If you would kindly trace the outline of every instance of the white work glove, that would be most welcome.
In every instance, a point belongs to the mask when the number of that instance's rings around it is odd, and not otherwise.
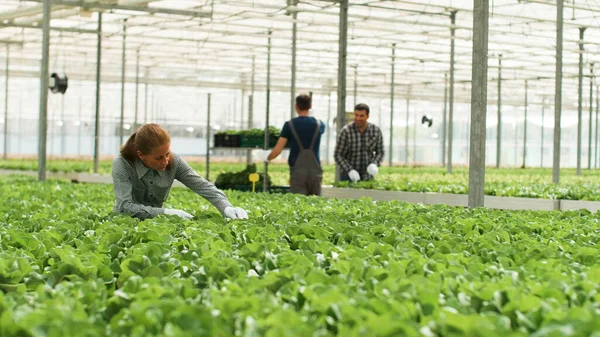
[[[367,173],[372,176],[374,177],[375,176],[378,174],[378,169],[377,165],[372,163],[367,166]]]
[[[270,155],[271,151],[267,150],[264,150],[263,157],[264,155],[264,162],[268,162],[269,161],[268,156]]]
[[[358,172],[355,170],[353,169],[349,171],[348,174],[349,177],[352,182],[356,182],[360,180],[360,176]]]
[[[164,209],[164,214],[169,215],[176,215],[180,217],[184,220],[189,220],[193,218],[194,217],[190,214],[184,211],[175,209]]]
[[[225,217],[229,219],[248,219],[248,215],[246,211],[244,209],[237,207],[233,207],[229,206],[225,208],[223,212]]]

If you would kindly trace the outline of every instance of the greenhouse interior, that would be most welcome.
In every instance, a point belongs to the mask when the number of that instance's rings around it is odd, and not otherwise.
[[[600,0],[0,0],[0,269],[0,337],[32,336],[417,336],[600,336],[600,84]]]

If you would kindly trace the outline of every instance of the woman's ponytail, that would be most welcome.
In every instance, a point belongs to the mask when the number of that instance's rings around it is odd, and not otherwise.
[[[135,140],[137,132],[134,132],[128,139],[125,144],[121,146],[120,151],[121,156],[126,159],[132,162],[134,161],[137,156],[137,149],[135,144]]]

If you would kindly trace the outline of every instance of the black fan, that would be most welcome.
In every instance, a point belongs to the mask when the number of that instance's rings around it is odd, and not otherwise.
[[[430,118],[425,115],[423,115],[421,121],[421,123],[427,127],[431,127],[433,123],[433,118]]]
[[[49,88],[52,92],[53,93],[59,93],[64,94],[66,91],[68,87],[68,79],[66,75],[67,74],[62,74],[52,73],[50,79]]]

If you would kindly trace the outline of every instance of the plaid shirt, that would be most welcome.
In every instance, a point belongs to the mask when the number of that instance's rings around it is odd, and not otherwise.
[[[379,166],[382,162],[384,154],[382,131],[374,124],[368,123],[366,131],[362,133],[357,129],[354,122],[343,127],[337,139],[335,150],[335,160],[337,164],[341,166],[343,172],[347,173],[353,169],[357,171],[360,175],[362,180],[366,180],[371,178],[366,169],[369,164],[374,163]]]
[[[199,176],[186,162],[177,155],[172,154],[173,168],[160,172],[148,168],[138,159],[133,163],[120,156],[113,160],[112,173],[114,188],[115,199],[114,211],[127,214],[142,219],[151,218],[164,213],[162,206],[169,194],[174,179],[176,179],[195,192],[206,199],[222,213],[226,207],[231,206],[225,194],[208,181]]]

